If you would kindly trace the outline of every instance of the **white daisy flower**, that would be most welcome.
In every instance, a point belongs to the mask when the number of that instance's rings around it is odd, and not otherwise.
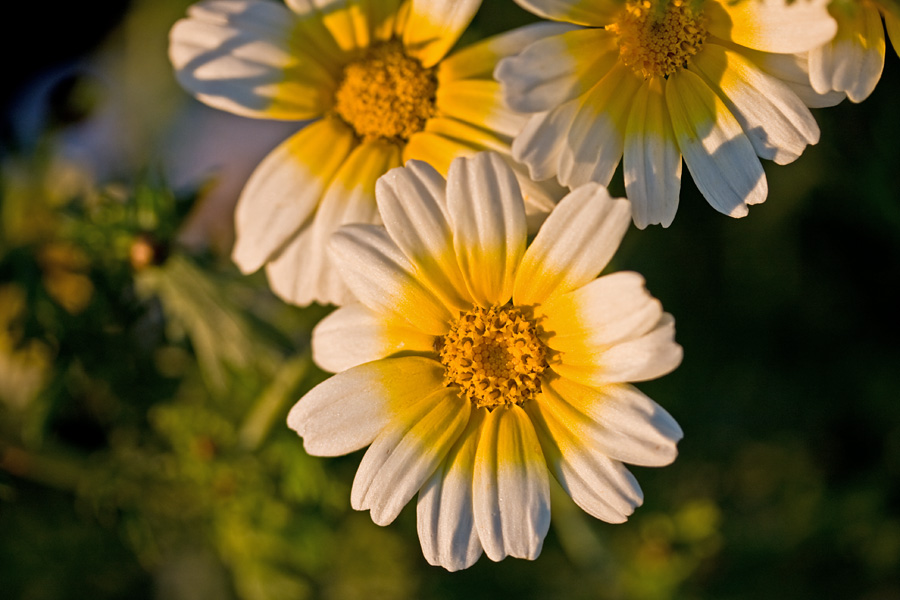
[[[264,266],[273,290],[287,301],[303,306],[313,302],[342,304],[351,298],[327,259],[324,247],[331,233],[343,223],[377,221],[374,191],[376,178],[410,159],[425,160],[444,173],[454,157],[488,149],[508,154],[511,140],[525,122],[506,108],[491,74],[498,59],[521,50],[526,44],[561,30],[559,25],[542,24],[519,29],[447,55],[480,6],[480,0],[441,1],[428,0],[287,0],[287,6],[268,0],[209,0],[191,6],[187,18],[176,23],[170,34],[170,57],[180,83],[200,100],[217,108],[247,117],[312,122],[278,146],[257,167],[243,191],[236,209],[236,240],[232,259],[247,274]],[[529,182],[523,167],[521,177],[536,222],[551,209],[557,197],[554,187]]]
[[[630,223],[630,207],[625,199],[614,199],[598,184],[586,184],[563,198],[528,246],[525,209],[517,179],[502,158],[490,152],[453,161],[446,181],[429,165],[414,160],[379,179],[376,194],[384,226],[344,226],[331,240],[335,263],[359,301],[336,310],[317,326],[313,335],[313,355],[320,367],[338,373],[309,392],[291,409],[287,424],[301,435],[310,455],[338,456],[369,446],[352,486],[351,503],[356,510],[370,510],[374,523],[388,525],[417,492],[418,534],[427,562],[453,570],[468,568],[484,553],[495,562],[507,556],[536,559],[550,524],[549,470],[575,502],[592,516],[613,523],[623,522],[642,501],[640,486],[622,463],[657,466],[672,462],[682,432],[672,417],[628,382],[653,379],[672,371],[681,361],[682,349],[674,340],[674,320],[646,290],[642,276],[628,271],[597,277],[611,258]]]
[[[807,107],[837,102],[833,95],[821,96],[811,89],[805,70],[805,52],[831,40],[837,27],[822,0],[627,0],[516,0],[521,5],[541,16],[574,24],[569,31],[531,44],[519,55],[502,60],[494,74],[502,83],[506,101],[515,110],[532,113],[529,123],[513,144],[513,156],[528,165],[532,177],[539,180],[558,175],[560,182],[572,188],[588,182],[608,183],[622,160],[626,190],[633,207],[635,224],[642,229],[649,224],[670,225],[678,208],[683,158],[699,190],[716,210],[736,218],[748,214],[748,206],[765,201],[768,183],[758,156],[784,165],[798,158],[807,145],[818,142],[819,128]]]

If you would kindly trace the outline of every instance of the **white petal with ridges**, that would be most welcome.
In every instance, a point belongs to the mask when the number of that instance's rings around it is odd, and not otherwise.
[[[874,6],[862,2],[834,8],[834,13],[839,25],[837,35],[830,42],[810,51],[809,56],[810,82],[817,92],[823,93],[833,90],[846,93],[851,102],[861,102],[871,94],[881,77],[884,65],[886,47],[880,11]]]
[[[618,59],[619,51],[614,35],[602,29],[579,29],[540,40],[530,45],[520,54],[503,59],[497,65],[494,76],[502,84],[505,101],[514,110],[529,113],[546,111],[585,93],[605,76]]]
[[[515,305],[531,305],[543,303],[556,294],[563,294],[586,284],[596,278],[612,257],[627,230],[631,220],[631,207],[626,199],[612,199],[605,188],[596,184],[588,184],[574,190],[560,202],[544,223],[523,257],[515,280],[514,301]]]
[[[550,367],[560,375],[587,386],[598,387],[612,383],[645,381],[655,379],[672,371],[680,364],[683,356],[682,347],[674,341],[674,320],[670,314],[665,313],[653,329],[643,335],[608,347],[580,348],[576,351],[551,358]]]
[[[642,79],[636,76],[633,70],[622,63],[617,63],[601,81],[589,92],[580,98],[581,106],[566,134],[566,138],[558,157],[558,176],[560,183],[571,188],[590,182],[608,185],[623,155],[624,141],[628,118],[634,95],[644,83]]]
[[[535,308],[535,318],[539,319],[549,347],[564,352],[572,352],[580,349],[607,347],[647,333],[658,323],[663,313],[661,303],[646,291],[643,277],[637,273],[622,271],[600,277],[566,294],[558,294]]]
[[[402,33],[402,41],[408,53],[420,60],[425,67],[434,66],[447,54],[471,21],[481,4],[481,0],[455,0],[451,2],[444,0],[410,0],[409,16]]]
[[[764,202],[768,190],[765,174],[754,149],[738,122],[718,96],[695,74],[686,69],[669,77],[666,82],[666,99],[675,135],[686,164],[698,188],[710,204],[719,211],[733,217],[742,217],[748,214],[748,206]]]
[[[315,56],[306,54],[291,44],[295,17],[281,5],[264,0],[209,0],[190,6],[188,17],[177,22],[170,32],[169,56],[180,84],[210,106],[248,117],[301,120],[319,117],[330,106],[336,83],[334,74],[320,64]]]
[[[472,410],[466,430],[462,433],[442,464],[422,487],[417,501],[417,522],[418,534],[424,555],[429,564],[443,567],[449,571],[455,571],[467,568],[475,563],[484,552],[475,527],[473,500],[473,488],[476,452],[484,418],[487,413],[485,409]]]
[[[532,115],[525,124],[522,130],[513,141],[511,148],[514,159],[526,165],[532,178],[537,181],[547,180],[557,175],[560,156],[566,143],[567,134],[581,106],[581,99],[577,98],[561,105],[550,111]]]
[[[504,303],[510,298],[516,269],[524,252],[527,234],[526,215],[519,185],[514,173],[500,156],[494,153],[480,153],[468,159],[462,158],[454,160],[450,167],[447,180],[447,200],[454,245],[462,273],[472,298],[476,303],[486,307]]]
[[[741,47],[732,45],[727,47],[743,55],[764,71],[782,81],[810,108],[821,108],[833,106],[844,100],[847,96],[842,92],[828,91],[824,93],[817,92],[811,85],[810,81],[808,53],[790,54],[775,54],[751,50]]]
[[[550,500],[546,466],[535,431],[527,414],[518,405],[504,405],[494,409],[487,415],[478,444],[475,462],[474,493],[474,512],[476,528],[486,554],[494,562],[509,556],[534,560],[539,554],[550,523]]]
[[[549,411],[571,431],[575,439],[581,439],[595,451],[615,460],[642,466],[664,466],[674,461],[677,455],[676,443],[683,437],[683,432],[671,415],[632,385],[626,384],[607,385],[599,389],[584,386],[564,378],[543,381],[542,394],[536,398],[537,408],[543,412]]]
[[[304,438],[304,447],[309,454],[320,456],[337,456],[356,451],[370,444],[387,425],[411,405],[443,387],[444,367],[436,361],[419,357],[403,357],[370,362],[335,375],[316,386],[295,404],[287,418],[287,425]]]
[[[712,43],[706,43],[703,52],[694,57],[693,70],[701,75],[707,84],[723,101],[742,127],[757,155],[783,165],[791,162],[800,156],[807,145],[818,143],[819,129],[813,116],[803,102],[786,84],[764,72],[742,55]]]
[[[624,146],[623,169],[625,188],[632,205],[633,219],[636,226],[641,229],[650,224],[660,224],[667,228],[674,219],[679,201],[682,167],[682,158],[675,139],[664,97],[664,79],[652,78],[636,92],[629,114]]]
[[[402,509],[418,491],[442,461],[466,426],[472,406],[468,400],[461,398],[455,388],[441,388],[403,411],[385,426],[364,455],[354,480],[351,495],[351,506],[357,510],[370,510],[372,521],[379,525],[386,525],[393,521]]]
[[[572,432],[553,411],[543,410],[539,400],[526,405],[527,412],[533,423],[547,464],[562,487],[578,506],[594,517],[610,523],[623,523],[643,501],[643,494],[637,481],[621,462],[608,458],[591,446],[589,441]]]
[[[259,164],[245,185],[237,204],[235,215],[236,240],[231,257],[244,274],[253,272],[274,256],[307,221],[318,206],[324,192],[356,145],[352,131],[338,119],[326,118],[311,124],[279,145]]]
[[[405,167],[391,170],[377,182],[376,191],[380,213],[388,233],[416,269],[421,278],[450,308],[461,309],[471,306],[464,279],[457,263],[451,230],[447,214],[445,191],[446,183],[439,173],[426,163],[419,161],[408,161]]]
[[[827,11],[828,0],[756,0],[736,2],[725,0],[709,0],[704,6],[709,18],[707,27],[711,35],[754,49],[775,53],[792,53],[808,51],[828,42],[835,34],[838,25]]]
[[[394,144],[377,140],[364,142],[353,151],[338,171],[324,196],[307,232],[293,241],[281,255],[267,265],[266,271],[273,291],[288,302],[301,306],[314,302],[340,305],[352,299],[337,270],[333,268],[326,250],[329,238],[341,225],[351,223],[372,223],[378,220],[374,189],[376,181],[382,174],[399,165],[401,150]]]
[[[412,266],[384,229],[377,226],[351,225],[342,228],[333,235],[329,244],[332,257],[346,284],[360,301],[374,311],[399,320],[405,320],[424,333],[435,335],[445,334],[453,317],[444,304],[415,276]]]
[[[433,354],[435,337],[416,330],[406,321],[393,320],[385,315],[374,312],[361,303],[351,303],[336,310],[320,321],[312,331],[313,361],[321,368],[330,372],[337,373],[370,361],[378,360],[399,353],[422,354]]]

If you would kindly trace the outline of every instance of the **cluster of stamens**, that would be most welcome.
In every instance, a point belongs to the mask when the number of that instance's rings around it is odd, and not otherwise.
[[[697,7],[700,0],[631,0],[626,5],[618,22],[606,27],[616,35],[622,61],[645,79],[655,76],[666,77],[683,68],[688,60],[699,52],[708,34],[702,10]]]
[[[444,385],[458,386],[465,397],[477,406],[491,408],[505,404],[521,404],[535,396],[541,389],[540,378],[547,365],[544,345],[539,336],[540,328],[519,308],[512,306],[495,306],[488,309],[477,307],[461,315],[446,335],[438,339],[436,346],[445,369]]]
[[[392,40],[371,46],[361,58],[346,65],[335,97],[334,111],[364,139],[384,139],[405,141],[424,128],[426,121],[436,114],[435,103],[437,80],[433,69],[426,69],[417,59],[407,55],[399,41]]]

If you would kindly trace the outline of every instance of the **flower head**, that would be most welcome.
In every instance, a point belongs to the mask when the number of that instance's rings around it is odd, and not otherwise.
[[[202,101],[214,107],[248,117],[310,122],[272,151],[253,172],[237,204],[234,261],[247,274],[264,266],[274,292],[298,306],[313,302],[343,304],[350,296],[328,260],[324,247],[331,233],[344,223],[374,223],[378,218],[374,197],[375,182],[380,175],[410,159],[426,160],[444,174],[453,158],[489,148],[508,155],[512,137],[524,123],[524,117],[506,109],[491,74],[498,59],[517,52],[532,41],[560,31],[560,25],[541,24],[513,31],[446,56],[481,4],[479,0],[447,2],[433,0],[323,1],[287,0],[287,6],[268,0],[206,0],[190,7],[188,17],[176,23],[171,32],[170,56],[180,83]],[[535,184],[518,166],[535,223],[548,212],[560,194],[556,185]]]
[[[860,102],[870,95],[880,79],[884,65],[886,48],[885,37],[885,27],[895,51],[900,55],[900,6],[890,0],[833,0],[828,7],[838,24],[837,34],[830,42],[810,51],[808,59],[811,85],[817,91],[823,93],[834,91],[845,93],[852,102]],[[882,27],[882,15],[885,21]]]
[[[539,180],[555,176],[571,189],[587,182],[608,184],[621,160],[635,225],[671,224],[679,201],[683,159],[703,196],[719,211],[737,218],[748,214],[748,206],[765,201],[768,186],[758,156],[784,165],[798,158],[807,145],[817,143],[820,131],[807,106],[823,106],[839,102],[843,94],[818,93],[810,87],[805,53],[833,37],[836,27],[822,0],[516,0],[522,6],[542,16],[573,24],[568,31],[532,43],[521,54],[501,60],[495,72],[510,108],[533,115],[513,144],[513,157],[527,164],[532,176]]]
[[[390,523],[417,492],[418,533],[427,561],[451,570],[467,568],[484,552],[494,561],[509,556],[534,559],[539,553],[550,522],[548,469],[579,506],[599,519],[622,523],[642,500],[641,488],[622,464],[663,465],[673,461],[681,431],[670,415],[627,382],[653,379],[675,369],[682,357],[681,347],[674,342],[674,321],[644,288],[642,276],[628,271],[597,277],[613,255],[631,220],[627,200],[611,198],[602,186],[587,183],[561,200],[528,246],[524,203],[516,177],[502,158],[489,152],[453,161],[446,180],[426,163],[412,161],[379,179],[376,195],[384,226],[346,225],[334,235],[331,245],[336,265],[360,301],[337,309],[317,326],[313,335],[313,357],[322,368],[338,373],[305,395],[290,412],[287,423],[302,436],[308,453],[329,456],[349,453],[368,446],[352,486],[351,505],[382,525]]]

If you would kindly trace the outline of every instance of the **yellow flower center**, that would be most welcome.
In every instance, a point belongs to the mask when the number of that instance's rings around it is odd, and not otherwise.
[[[393,40],[372,45],[363,57],[346,65],[335,98],[335,112],[364,139],[377,139],[381,138],[407,140],[415,133],[423,129],[427,120],[436,114],[435,101],[437,86],[437,80],[433,69],[427,69],[416,59],[407,55],[399,41]]]
[[[505,404],[521,404],[535,396],[541,389],[540,378],[547,365],[544,345],[539,336],[540,328],[520,309],[513,306],[495,306],[488,309],[477,307],[461,315],[447,334],[436,343],[445,372],[444,385],[458,386],[466,397],[477,406],[491,408]]]
[[[687,60],[699,52],[708,34],[702,12],[698,7],[699,0],[670,0],[661,4],[656,0],[631,0],[626,4],[620,20],[614,24],[607,26],[608,30],[616,34],[621,60],[645,79],[655,76],[666,77],[683,68]]]

